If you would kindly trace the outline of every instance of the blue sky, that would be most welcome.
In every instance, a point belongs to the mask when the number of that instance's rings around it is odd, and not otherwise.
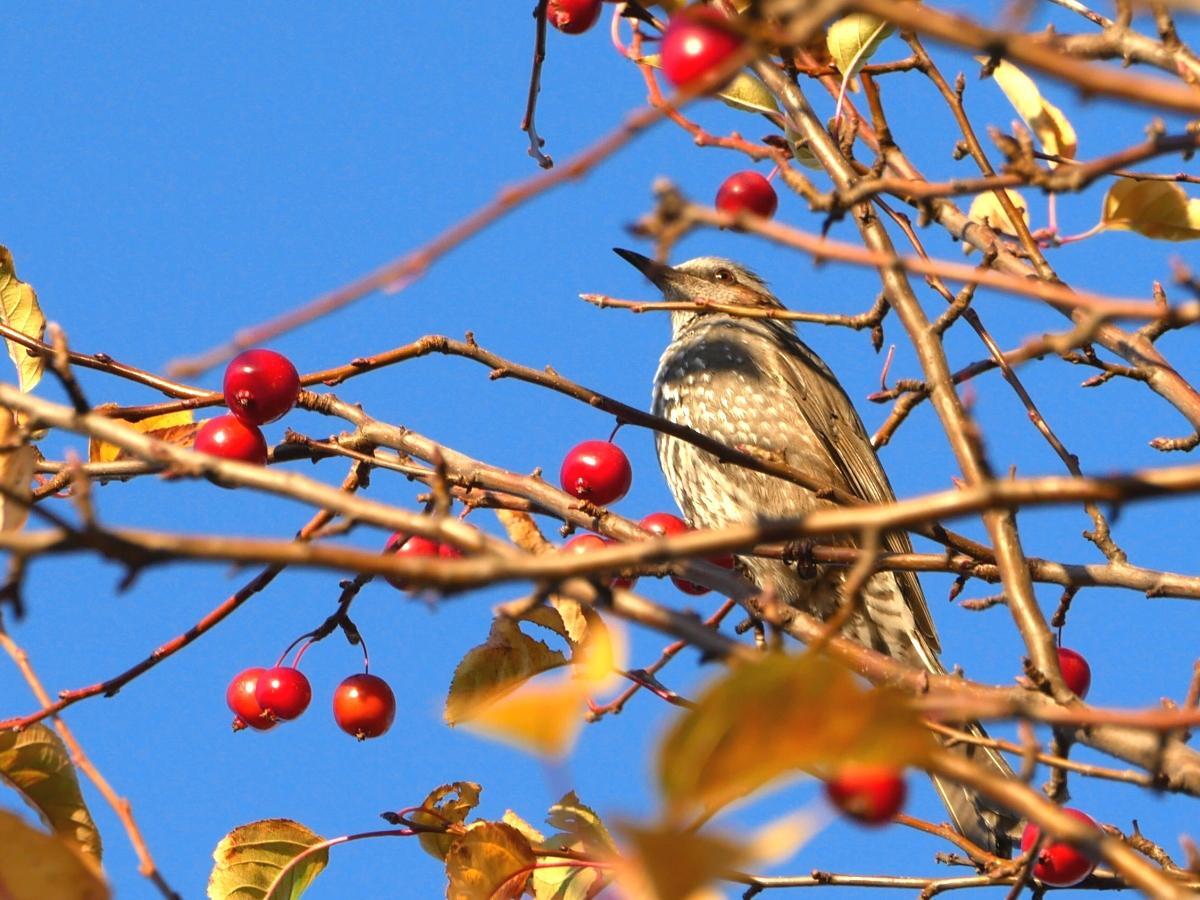
[[[265,3],[195,7],[65,5],[8,9],[0,44],[10,65],[0,157],[0,239],[75,347],[154,369],[337,286],[418,245],[535,169],[520,130],[533,33],[526,3],[330,6]],[[518,589],[480,591],[436,606],[411,601],[383,583],[367,587],[353,611],[372,648],[372,669],[395,685],[401,715],[388,737],[359,745],[336,729],[327,708],[334,685],[358,666],[358,650],[331,638],[304,658],[316,697],[306,717],[266,734],[230,734],[223,696],[227,680],[247,665],[265,665],[335,607],[336,575],[287,572],[215,632],[112,698],[80,703],[66,717],[102,771],[131,802],[164,874],[187,897],[202,895],[213,846],[232,827],[261,817],[291,816],[327,836],[377,828],[379,812],[418,803],[433,786],[462,778],[484,783],[482,814],[496,818],[509,806],[535,823],[566,785],[608,817],[641,815],[654,808],[647,755],[671,711],[651,698],[586,731],[576,756],[561,770],[440,724],[440,705],[457,659],[486,636],[491,607]],[[625,227],[649,207],[651,180],[665,174],[704,201],[728,173],[749,166],[724,151],[696,149],[684,133],[662,125],[589,175],[532,202],[445,259],[402,295],[373,297],[272,344],[309,372],[429,335],[474,332],[481,345],[526,364],[543,365],[622,400],[645,407],[667,320],[595,309],[575,299],[581,290],[650,299],[652,289],[608,248],[639,245]],[[80,557],[35,563],[27,589],[30,616],[12,630],[52,690],[82,686],[118,672],[194,622],[251,575],[217,566],[176,566],[145,573],[129,591],[117,593],[118,569]],[[613,422],[585,405],[522,384],[488,381],[486,369],[464,360],[423,359],[346,383],[336,393],[378,415],[514,471],[554,470],[573,443],[607,436]],[[1091,590],[1076,598],[1065,642],[1093,660],[1095,703],[1141,707],[1184,695],[1195,656],[1191,603]],[[1052,360],[1021,371],[1042,412],[1089,473],[1178,462],[1146,447],[1152,437],[1187,433],[1182,418],[1140,384],[1079,390],[1085,371]],[[598,29],[577,39],[552,33],[537,121],[559,162],[610,130],[645,99],[641,80]],[[103,523],[285,538],[309,516],[298,504],[194,483],[146,480],[96,491]],[[687,238],[678,256],[728,254],[757,268],[792,307],[857,313],[878,291],[873,273],[812,263],[736,234],[702,233]],[[309,897],[439,896],[444,876],[413,841],[387,840],[340,847]],[[1149,297],[1151,278],[1169,280],[1168,255],[1194,258],[1194,250],[1115,232],[1054,252],[1053,261],[1066,280],[1116,294]],[[983,680],[1007,683],[1020,671],[1020,644],[1004,609],[974,614],[945,603],[948,577],[922,578],[950,663]],[[869,834],[835,823],[782,869],[944,874],[931,857],[944,846],[896,828]],[[898,141],[932,178],[973,172],[950,158],[952,122],[929,86],[916,75],[887,78],[884,93]],[[1062,468],[1003,382],[991,374],[975,383],[974,407],[997,471],[1058,474]],[[1137,564],[1194,572],[1195,501],[1176,500],[1122,509],[1114,535]],[[1074,803],[1128,831],[1132,817],[1171,851],[1192,823],[1190,801],[1074,778]],[[948,487],[958,472],[930,406],[921,407],[882,455],[900,497]],[[888,411],[866,402],[881,368],[864,334],[807,326],[801,333],[834,367],[872,430]],[[1042,80],[1046,93],[1070,109],[1085,158],[1140,141],[1147,117],[1099,100],[1076,111],[1071,94]],[[1070,561],[1096,561],[1079,508],[1021,515],[1027,552]],[[1002,347],[1064,325],[1057,315],[1029,302],[982,292],[977,307]],[[647,432],[625,428],[618,438],[634,462],[634,490],[616,509],[633,517],[672,506]],[[89,793],[107,844],[106,869],[122,900],[153,897],[111,812]],[[969,76],[967,102],[974,119],[1007,129],[1014,115],[994,87]],[[692,112],[713,130],[767,134],[765,121],[708,102]],[[811,801],[816,791],[807,783],[728,818],[734,827]],[[1083,231],[1097,219],[1102,186],[1060,204],[1063,231]],[[92,401],[154,402],[151,393],[88,373],[80,376]],[[1161,346],[1189,379],[1200,375],[1195,335],[1171,334]],[[3,717],[34,708],[13,668],[0,664]],[[380,472],[369,495],[413,508],[418,487]],[[645,579],[644,592],[677,608],[713,609],[717,598],[690,599]],[[782,196],[778,218],[811,231],[821,226],[797,196]],[[963,325],[946,342],[954,366],[984,355]],[[899,343],[893,378],[920,374],[892,317],[886,340]],[[665,678],[683,692],[704,676],[687,653]],[[942,819],[931,788],[914,777],[914,814]],[[339,423],[296,412],[285,425],[324,437]],[[635,664],[652,662],[665,639],[635,634]],[[942,232],[926,232],[930,253],[956,259],[961,251]],[[344,468],[328,463],[296,470],[337,484]],[[936,50],[947,73],[975,67],[965,55]],[[52,437],[45,452],[85,451],[82,440]],[[381,547],[386,535],[360,528],[353,541]],[[1059,592],[1043,586],[1038,595],[1049,613]],[[1044,199],[1030,197],[1035,224],[1044,222]],[[893,39],[877,59],[903,55]],[[853,240],[851,224],[838,224],[832,234]],[[37,393],[60,396],[48,379]]]

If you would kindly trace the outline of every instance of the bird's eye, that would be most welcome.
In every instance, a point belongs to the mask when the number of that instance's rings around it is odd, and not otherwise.
[[[721,282],[734,282],[734,275],[728,268],[719,268],[714,274],[714,280]]]

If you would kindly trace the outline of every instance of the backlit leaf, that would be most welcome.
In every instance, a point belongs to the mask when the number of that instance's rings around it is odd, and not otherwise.
[[[190,447],[201,423],[195,423],[192,410],[183,410],[123,423],[135,431],[175,445]],[[89,442],[89,461],[105,463],[134,458],[118,447],[92,437]],[[114,417],[114,421],[125,421]]]
[[[538,754],[558,757],[570,750],[582,726],[588,692],[579,681],[561,680],[548,684],[527,684],[520,690],[478,710],[467,724],[473,730]]]
[[[521,631],[516,621],[505,616],[495,618],[486,643],[469,650],[455,670],[444,711],[445,721],[453,725],[474,717],[480,710],[514,690],[534,675],[567,664],[566,656]]]
[[[562,837],[568,838],[582,850],[595,855],[611,854],[616,852],[616,846],[604,823],[595,811],[581,802],[575,792],[571,790],[549,809],[546,822],[560,832]]]
[[[1062,111],[1044,98],[1031,78],[1015,65],[1001,60],[992,72],[992,77],[1029,128],[1039,140],[1045,152],[1073,159],[1077,150],[1077,138],[1073,127]],[[981,62],[987,62],[986,57],[976,57]]]
[[[1101,225],[1110,229],[1131,230],[1152,238],[1175,241],[1193,240],[1200,237],[1200,200],[1190,199],[1177,184],[1160,181],[1142,181],[1120,178],[1114,181],[1104,200]]]
[[[247,824],[234,829],[219,842],[213,854],[215,864],[209,879],[207,893],[209,900],[295,900],[301,896],[328,863],[328,848],[313,853],[292,867],[268,899],[268,889],[288,863],[310,847],[324,841],[321,837],[299,823],[288,819],[270,819]]]
[[[971,218],[985,223],[994,230],[1016,236],[1017,230],[1012,220],[1005,211],[995,193],[990,190],[975,196],[969,208],[969,214]],[[1028,206],[1025,200],[1018,192],[1006,189],[1005,193],[1020,213],[1021,218],[1027,225],[1029,221]]]
[[[778,104],[773,94],[760,79],[750,73],[742,72],[737,74],[729,84],[715,95],[732,108],[755,113],[769,113],[778,112]],[[661,68],[661,57],[658,53],[640,57],[639,62],[649,65],[654,68]]]
[[[446,900],[517,900],[522,894],[537,861],[529,842],[516,828],[503,823],[485,822],[471,828],[452,843],[446,857],[446,869],[449,882]]]
[[[701,896],[710,896],[699,892],[718,878],[740,868],[752,860],[752,855],[748,848],[732,838],[668,827],[646,828],[623,825],[620,830],[632,849],[630,856],[619,870],[618,881],[626,896],[655,900],[694,900]]]
[[[40,340],[44,336],[46,321],[34,289],[17,277],[11,252],[5,246],[0,246],[0,318],[7,325],[23,334]],[[44,370],[44,360],[40,357],[30,355],[26,348],[10,340],[6,340],[9,354],[17,369],[20,389],[29,392],[40,380]]]
[[[18,816],[6,811],[0,811],[0,895],[6,900],[109,900],[110,892],[95,861],[78,850],[75,844],[33,828]]]
[[[601,819],[593,810],[581,802],[572,790],[548,810],[547,822],[559,831],[538,845],[541,849],[570,851],[598,861],[608,861],[616,858],[617,848]],[[597,894],[610,877],[605,867],[572,866],[540,868],[534,872],[532,886],[536,900],[589,900]]]
[[[844,79],[849,79],[858,73],[876,51],[882,42],[894,32],[894,26],[878,17],[864,13],[853,13],[839,19],[830,25],[825,39],[830,55]]]
[[[21,438],[15,415],[11,410],[0,408],[0,448],[11,448],[0,450],[0,482],[5,492],[0,498],[0,532],[20,530],[29,515],[29,502],[32,496],[32,480],[37,459],[37,449],[28,443],[18,443]]]
[[[478,804],[482,786],[472,782],[455,782],[435,788],[423,802],[422,809],[408,814],[408,818],[415,824],[438,828],[460,826],[465,822],[466,817]],[[418,838],[422,848],[439,860],[444,860],[449,847],[461,832],[461,829],[445,834],[421,833]]]
[[[26,802],[35,809],[50,828],[58,835],[73,842],[89,855],[99,861],[102,851],[100,836],[81,793],[78,779],[67,748],[51,729],[39,722],[21,731],[0,731],[0,778],[18,791]]]
[[[657,764],[659,786],[673,814],[713,810],[786,776],[819,771],[850,761],[872,762],[885,761],[901,767],[924,759],[932,741],[905,697],[892,690],[863,688],[849,671],[824,656],[772,654],[753,662],[738,665],[706,688],[695,706],[675,721],[660,745]]]

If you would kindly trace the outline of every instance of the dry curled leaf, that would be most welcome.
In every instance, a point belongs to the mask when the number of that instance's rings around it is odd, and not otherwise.
[[[6,325],[25,335],[41,340],[45,331],[46,321],[34,289],[17,277],[11,252],[0,244],[0,317]],[[26,348],[11,340],[6,340],[9,354],[17,369],[20,389],[25,392],[31,390],[41,379],[45,364],[43,358],[31,355]]]
[[[1073,127],[1061,110],[1043,97],[1033,80],[1015,65],[1002,60],[993,68],[992,77],[1047,153],[1073,159],[1077,150],[1077,138]],[[979,61],[987,63],[987,57],[976,57]]]
[[[1116,179],[1104,199],[1100,226],[1107,229],[1131,230],[1152,238],[1174,241],[1200,239],[1200,199],[1190,199],[1177,184],[1160,181],[1138,181],[1130,179]]]
[[[450,846],[459,834],[467,816],[478,804],[482,787],[475,782],[455,782],[437,787],[426,797],[420,809],[409,814],[407,818],[416,824],[432,828],[451,829],[446,833],[422,833],[417,837],[423,849],[439,860],[444,860]]]
[[[124,423],[135,431],[178,446],[190,447],[201,424],[194,421],[193,413],[188,409]],[[89,461],[105,463],[134,458],[118,447],[93,437],[89,441]],[[125,421],[118,418],[113,421]]]

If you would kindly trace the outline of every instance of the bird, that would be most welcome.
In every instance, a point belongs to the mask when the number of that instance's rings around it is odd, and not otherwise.
[[[736,316],[718,307],[781,311],[786,308],[759,276],[742,264],[709,255],[670,266],[629,250],[614,248],[616,253],[644,274],[669,301],[702,302],[710,308],[672,310],[671,339],[660,359],[652,390],[652,413],[753,454],[779,460],[817,480],[877,505],[895,501],[894,492],[855,407],[829,366],[797,336],[794,324],[781,318]],[[725,462],[690,443],[659,431],[655,433],[658,459],[673,497],[692,527],[711,528],[792,518],[835,503],[793,482]],[[857,612],[843,625],[842,634],[889,656],[932,673],[943,673],[937,632],[914,571],[878,571],[863,584]],[[741,555],[739,565],[760,590],[772,590],[777,600],[826,620],[837,611],[846,568],[829,565],[797,565],[786,560]],[[998,855],[1010,856],[1021,823],[1010,812],[990,806],[972,790],[936,777],[933,783],[959,831],[978,845]],[[1010,776],[1012,771],[997,750],[961,743],[955,748],[992,772]],[[880,537],[880,550],[901,553],[913,552],[907,533],[893,530]],[[856,547],[856,538],[847,535],[840,543]],[[980,736],[984,732],[974,722],[969,727]]]

